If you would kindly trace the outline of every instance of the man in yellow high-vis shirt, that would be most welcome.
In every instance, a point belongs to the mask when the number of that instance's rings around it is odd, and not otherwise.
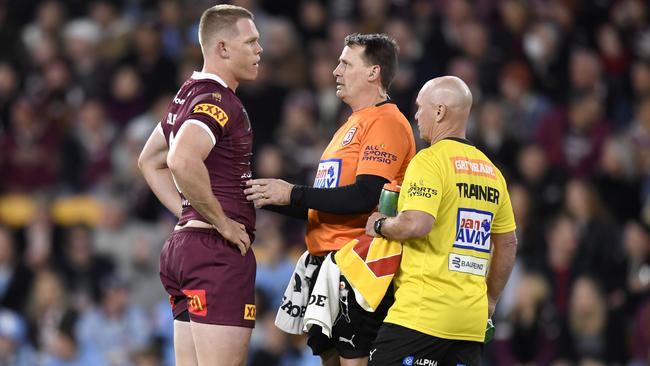
[[[471,92],[465,83],[457,77],[446,76],[431,80],[424,85],[416,100],[418,108],[416,115],[421,137],[432,145],[417,154],[409,164],[398,201],[398,216],[390,219],[376,212],[367,220],[368,235],[382,236],[403,242],[403,257],[394,281],[396,301],[389,310],[372,349],[369,366],[397,365],[480,366],[487,319],[491,316],[512,269],[516,252],[515,222],[505,180],[501,173],[485,155],[464,138],[472,100]]]

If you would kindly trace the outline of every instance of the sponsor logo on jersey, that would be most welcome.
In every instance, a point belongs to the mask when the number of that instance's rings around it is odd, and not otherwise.
[[[180,89],[179,91],[175,96],[173,99],[173,103],[175,104],[182,105],[185,103],[186,99],[182,99],[178,96],[180,92]],[[191,95],[192,91],[189,92],[188,97]]]
[[[214,119],[217,123],[223,127],[228,122],[229,118],[225,111],[221,108],[213,104],[207,103],[201,103],[196,105],[193,109],[193,113],[198,113],[206,115]]]
[[[255,320],[256,318],[256,306],[252,304],[245,304],[244,311],[244,319],[247,320]]]
[[[414,356],[405,356],[403,360],[402,365],[407,366],[413,366],[414,358]]]
[[[349,144],[352,140],[357,130],[357,126],[350,128],[344,137],[342,141],[341,146],[345,146]]]
[[[188,311],[192,314],[200,316],[206,316],[208,311],[207,307],[208,305],[206,301],[206,291],[203,289],[191,290],[187,290],[183,289],[182,291],[186,296],[188,300]]]
[[[456,173],[459,174],[467,174],[486,177],[496,179],[496,169],[493,164],[487,161],[479,159],[469,159],[465,157],[450,157],[451,161]]]
[[[499,203],[499,198],[500,194],[499,190],[493,187],[474,184],[471,184],[459,182],[456,185],[458,189],[459,196],[462,198],[466,198],[486,201],[497,204]]]
[[[175,122],[177,117],[177,114],[168,113],[166,121],[167,124],[174,125]]]
[[[474,250],[487,253],[491,251],[490,233],[493,216],[492,212],[463,208],[459,208],[457,217],[456,236],[453,247]]]
[[[214,92],[211,94],[214,100],[218,102],[221,102],[222,100],[222,95],[218,92]]]
[[[395,154],[385,151],[385,147],[384,143],[379,145],[368,145],[365,149],[363,155],[362,161],[371,161],[378,162],[386,164],[390,164],[398,160],[398,158]]]
[[[338,187],[341,173],[341,159],[330,159],[320,161],[318,169],[316,175],[314,185],[315,188],[333,188]]]
[[[424,185],[422,180],[418,183],[412,181],[409,185],[407,192],[408,197],[416,197],[431,198],[437,195],[438,191],[435,189]]]
[[[461,272],[475,275],[486,276],[488,260],[487,259],[454,253],[450,253],[448,259],[448,268],[450,271]]]

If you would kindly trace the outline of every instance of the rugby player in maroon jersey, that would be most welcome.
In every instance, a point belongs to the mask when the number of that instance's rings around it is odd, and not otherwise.
[[[152,133],[139,158],[139,166],[147,182],[160,201],[180,219],[174,231],[163,247],[160,258],[160,278],[169,295],[174,319],[174,342],[176,365],[244,365],[255,317],[254,286],[256,264],[254,254],[249,248],[254,238],[255,211],[244,195],[245,182],[251,177],[250,160],[252,153],[252,130],[247,114],[235,91],[241,81],[254,80],[258,73],[258,64],[262,50],[252,14],[244,8],[228,5],[218,5],[208,9],[202,14],[199,26],[199,39],[204,59],[203,71],[194,73],[181,87],[169,105],[167,114]]]

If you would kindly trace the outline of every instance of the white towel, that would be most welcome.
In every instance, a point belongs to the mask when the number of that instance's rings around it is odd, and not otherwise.
[[[322,264],[312,292],[309,301],[304,317],[304,331],[307,332],[314,325],[319,325],[322,329],[322,333],[331,339],[332,328],[338,316],[339,311],[340,279],[340,271],[338,267],[331,257],[329,253],[325,258]]]
[[[282,304],[278,310],[275,321],[275,325],[280,329],[291,334],[302,334],[303,330],[303,320],[309,300],[309,292],[310,282],[314,271],[318,266],[310,260],[311,257],[306,250],[301,256],[297,262],[296,267],[283,296]]]

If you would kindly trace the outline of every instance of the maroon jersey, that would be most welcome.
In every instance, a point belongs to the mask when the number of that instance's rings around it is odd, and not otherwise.
[[[161,121],[162,131],[170,148],[174,143],[174,139],[183,125],[191,123],[203,128],[210,136],[214,145],[204,162],[209,173],[212,192],[219,201],[226,215],[230,218],[245,225],[252,240],[255,223],[255,210],[253,204],[247,200],[243,191],[247,180],[251,178],[252,131],[247,113],[238,97],[216,75],[196,72],[182,86],[169,105],[166,120]],[[207,222],[190,204],[180,191],[183,204],[182,215],[178,224],[183,224],[189,220],[198,220]]]

